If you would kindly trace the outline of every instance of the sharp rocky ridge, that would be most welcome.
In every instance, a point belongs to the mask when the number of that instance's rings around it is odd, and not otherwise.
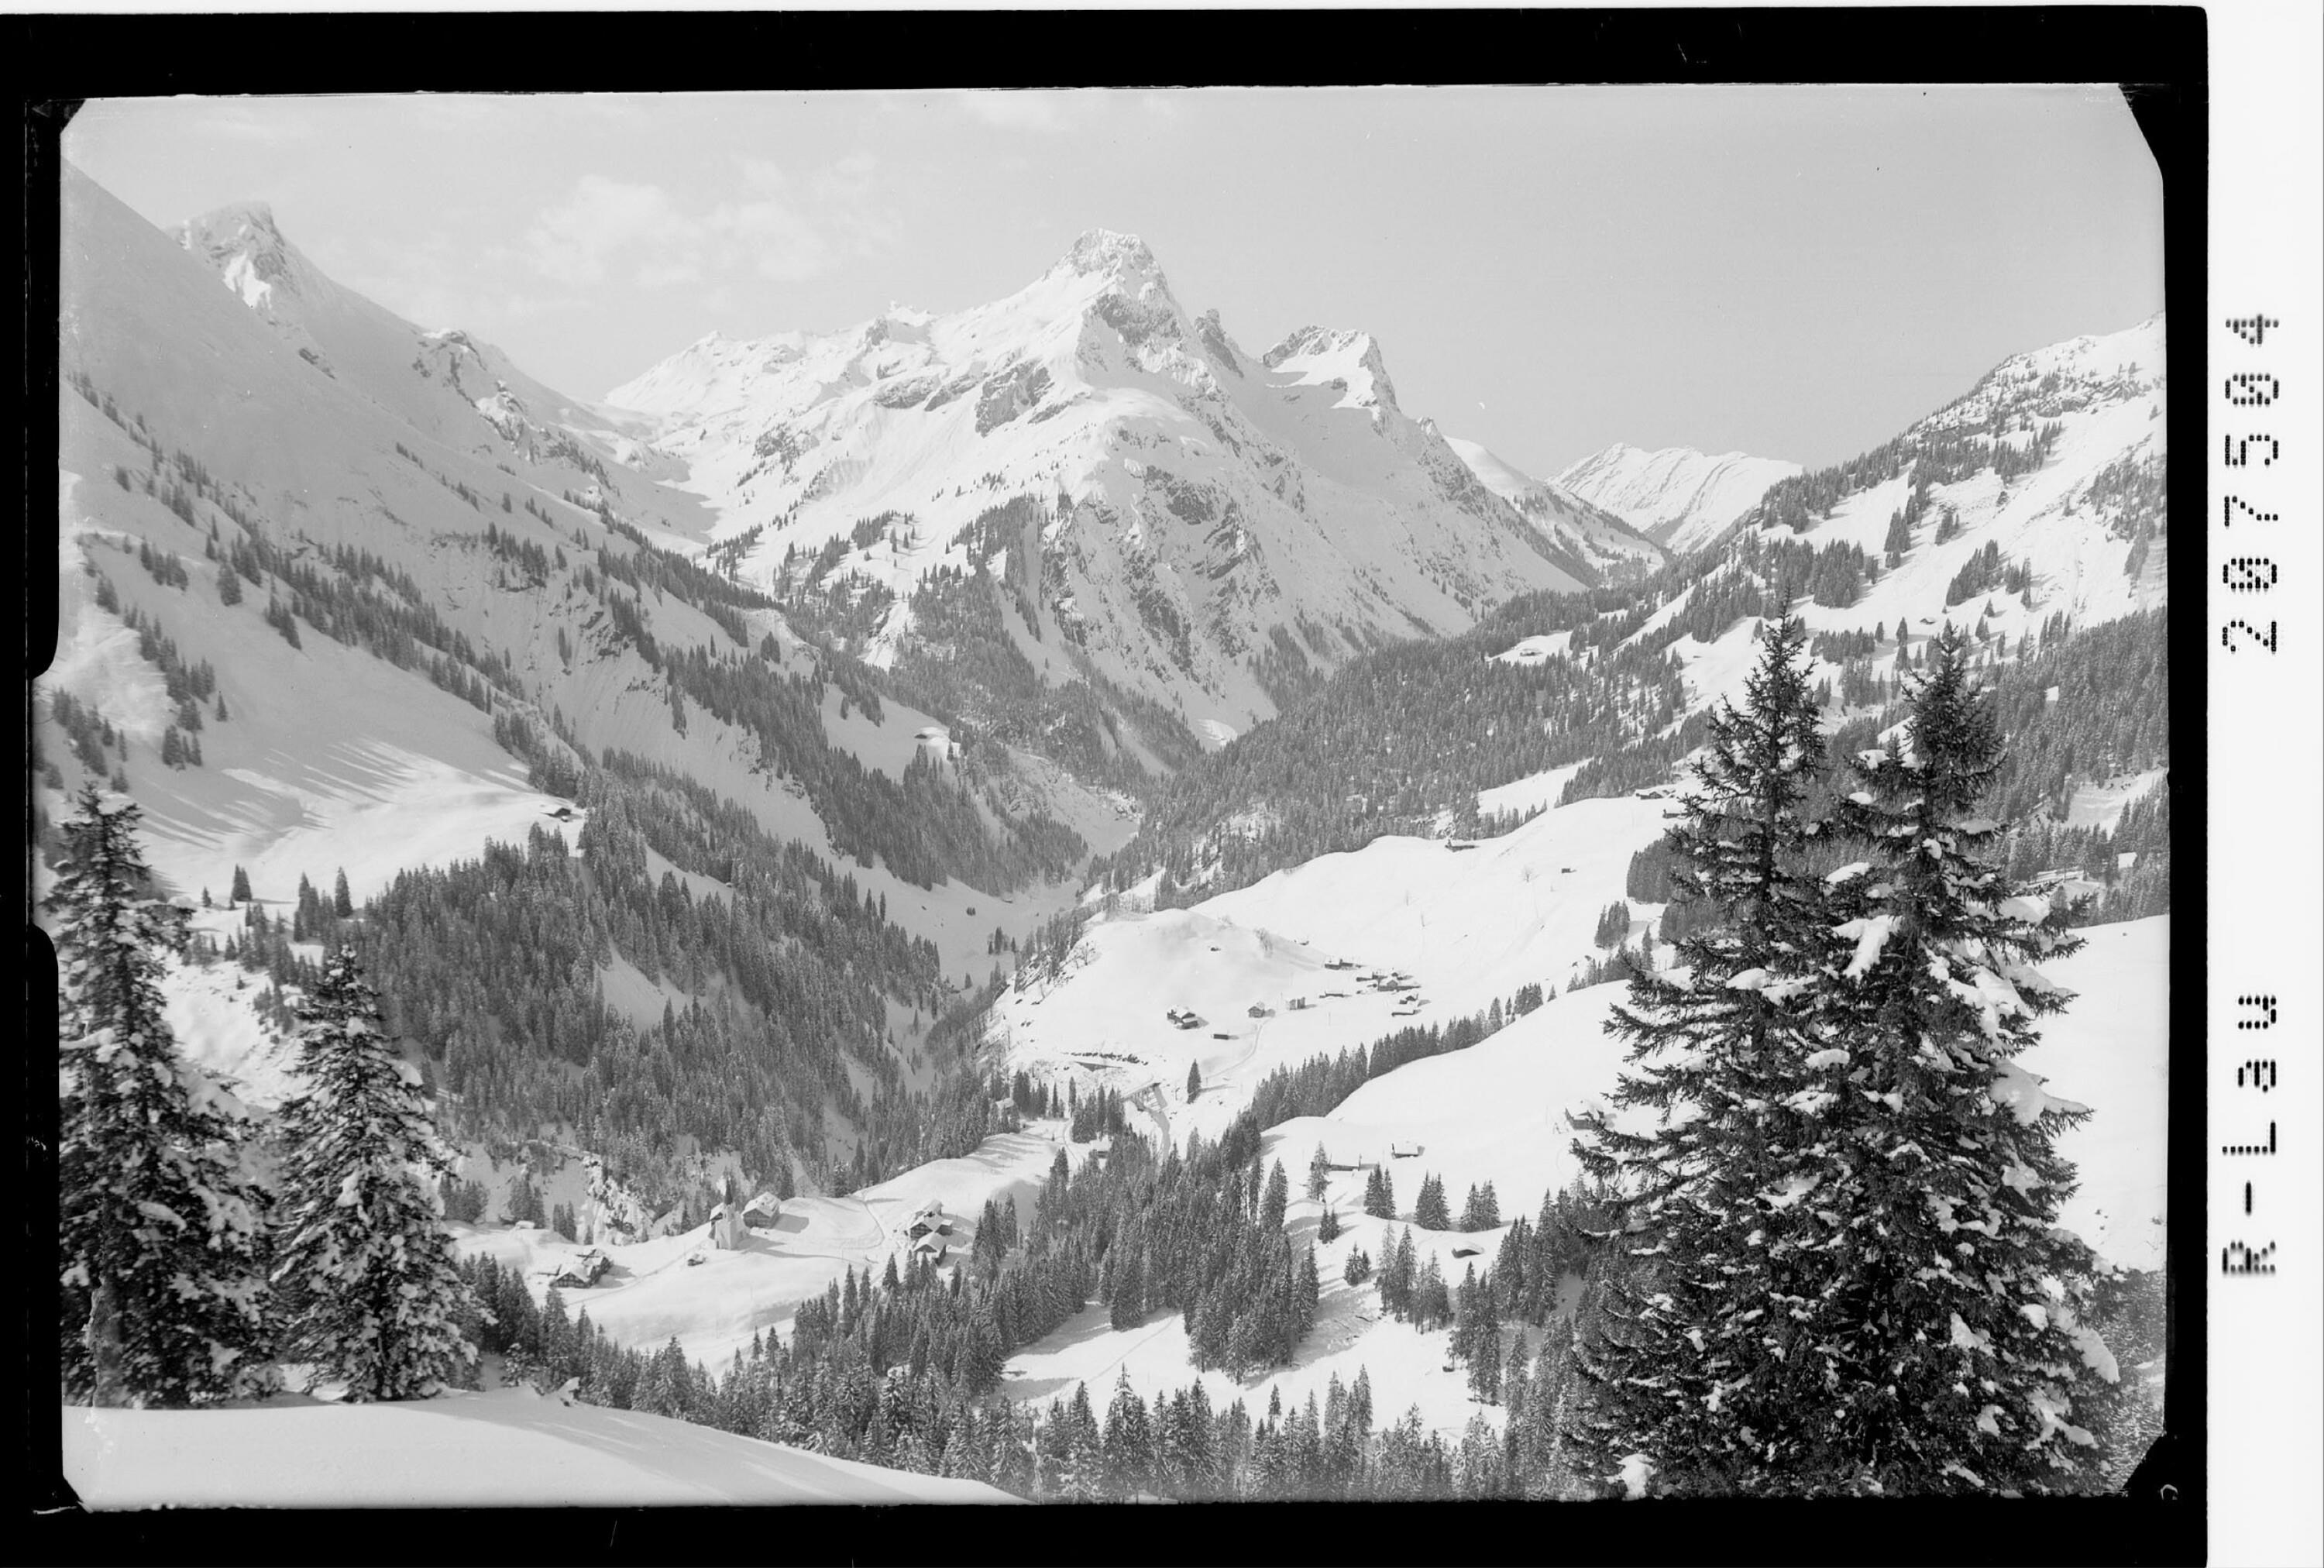
[[[1451,441],[1400,407],[1379,344],[1365,332],[1306,326],[1256,354],[1235,341],[1216,311],[1194,315],[1176,300],[1151,250],[1135,236],[1093,229],[1031,284],[1001,300],[940,316],[900,308],[845,331],[701,340],[607,393],[606,407],[675,464],[714,513],[740,575],[823,622],[875,665],[918,658],[962,578],[1000,582],[1011,637],[1047,683],[1094,678],[1220,734],[1271,716],[1301,686],[1385,641],[1460,632],[1492,604],[1520,592],[1591,587],[1661,553],[1635,537],[1609,547],[1606,516],[1546,489],[1520,505],[1479,479]]]

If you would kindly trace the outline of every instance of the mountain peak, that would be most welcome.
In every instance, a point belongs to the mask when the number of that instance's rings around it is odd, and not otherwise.
[[[1348,387],[1342,406],[1373,408],[1395,405],[1396,398],[1378,341],[1368,333],[1358,329],[1331,328],[1310,325],[1295,330],[1260,356],[1269,369],[1296,373],[1303,385],[1344,382]]]
[[[1155,272],[1159,269],[1151,249],[1138,236],[1099,227],[1086,230],[1077,239],[1059,265],[1084,274],[1112,273],[1116,275]]]
[[[180,247],[208,265],[247,306],[269,320],[281,321],[293,297],[312,297],[320,278],[279,229],[270,206],[263,201],[250,200],[222,206],[185,221],[171,235]]]
[[[180,226],[178,232],[181,244],[188,234],[223,236],[241,231],[253,231],[279,240],[281,236],[269,203],[259,200],[245,200],[227,204],[196,216]]]

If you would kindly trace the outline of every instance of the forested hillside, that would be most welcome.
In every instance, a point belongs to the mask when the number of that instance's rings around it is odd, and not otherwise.
[[[1902,684],[1948,625],[1969,634],[1971,660],[1995,683],[2011,752],[1999,803],[2034,835],[2072,825],[2075,797],[2168,765],[2168,712],[2160,550],[2164,545],[2159,318],[2107,339],[2082,339],[2006,362],[1968,394],[1889,442],[1841,464],[1782,479],[1719,541],[1630,586],[1512,598],[1461,637],[1381,649],[1348,664],[1296,707],[1174,778],[1133,841],[1100,866],[1110,890],[1150,889],[1157,905],[1185,904],[1386,834],[1489,835],[1516,819],[1478,807],[1477,795],[1555,767],[1579,763],[1558,797],[1568,801],[1664,786],[1701,740],[1706,705],[1736,690],[1750,640],[1766,619],[1797,613],[1811,628],[1812,680],[1828,724],[1888,728]]]
[[[60,327],[60,644],[34,706],[32,841],[51,859],[60,798],[86,779],[134,796],[150,814],[157,872],[185,899],[221,895],[247,922],[223,934],[272,980],[265,1010],[278,1026],[317,977],[318,943],[346,936],[373,967],[390,1022],[441,1085],[451,1135],[506,1152],[536,1136],[588,1148],[639,1191],[674,1199],[719,1150],[765,1184],[857,1184],[977,1141],[991,1111],[927,1028],[983,976],[992,921],[957,929],[978,897],[1037,899],[1088,853],[1050,807],[1080,788],[964,723],[941,752],[913,738],[931,715],[898,706],[894,682],[840,650],[805,648],[772,599],[688,553],[699,507],[615,457],[622,444],[568,425],[578,406],[526,380],[478,402],[477,377],[516,374],[462,333],[425,333],[325,280],[256,211],[212,226],[189,254],[76,174],[67,187],[67,295]],[[266,309],[218,282],[252,245]]]

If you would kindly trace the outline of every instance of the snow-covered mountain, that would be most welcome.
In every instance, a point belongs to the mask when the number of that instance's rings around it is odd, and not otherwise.
[[[420,328],[329,278],[282,234],[266,203],[248,202],[218,208],[181,224],[171,234],[180,246],[215,272],[226,288],[309,366],[379,402],[394,418],[460,449],[500,461],[512,455],[529,463],[559,463],[596,478],[604,463],[647,468],[651,461],[637,444],[611,430],[595,411],[534,380],[494,346],[456,327]]]
[[[1476,442],[1448,437],[1448,443],[1489,490],[1500,496],[1545,532],[1557,538],[1600,571],[1603,581],[1618,584],[1645,575],[1667,558],[1664,549],[1621,518],[1584,500],[1559,484],[1530,476]]]
[[[144,812],[141,842],[169,892],[222,899],[241,869],[258,904],[289,917],[300,880],[327,890],[342,871],[355,907],[386,893],[404,873],[475,862],[490,842],[523,848],[534,828],[559,835],[577,862],[606,853],[615,816],[652,837],[613,872],[728,911],[792,908],[783,968],[847,1001],[854,1023],[803,1030],[804,1061],[767,1091],[797,1102],[800,1181],[825,1158],[848,1159],[867,1118],[830,1102],[878,1077],[933,1082],[934,1065],[911,1062],[948,996],[992,967],[994,931],[1022,940],[1075,891],[1057,876],[1127,831],[1128,803],[1086,789],[1056,767],[992,742],[929,742],[945,723],[805,649],[780,612],[692,560],[708,520],[698,501],[628,464],[596,417],[473,338],[403,321],[329,281],[256,208],[235,208],[168,235],[69,169],[62,198],[57,650],[37,691],[34,795],[48,823],[62,822],[81,782],[120,780]],[[666,955],[620,936],[554,982],[588,1024],[648,1036],[697,997]],[[256,994],[189,969],[171,1001],[189,1056],[255,1084],[280,1086]],[[612,881],[543,872],[562,909],[604,914]],[[526,1028],[493,1025],[501,1058],[520,1072],[540,1060]],[[431,1014],[410,1031],[440,1058],[450,1015]],[[503,974],[469,1010],[489,1012],[521,989]],[[502,1108],[521,1118],[549,1113],[520,1093]],[[602,767],[613,757],[649,760],[619,777]]]
[[[821,802],[767,734],[699,709],[681,715],[628,617],[664,659],[696,647],[724,659],[743,650],[696,592],[623,592],[644,541],[689,556],[714,521],[696,496],[657,481],[651,454],[471,333],[411,324],[335,282],[286,238],[263,204],[226,208],[164,235],[77,171],[68,171],[60,341],[65,366],[88,391],[62,398],[61,637],[47,687],[78,694],[152,756],[180,705],[121,614],[143,614],[192,666],[208,660],[234,719],[202,732],[207,768],[130,770],[163,874],[189,894],[244,863],[276,897],[300,875],[347,866],[359,899],[406,868],[515,838],[551,806],[497,739],[495,720],[515,717],[585,746],[646,754],[743,805],[767,833],[837,859]],[[983,949],[996,913],[1014,929],[1044,918],[987,891],[987,914],[965,920],[980,892],[956,883],[913,886],[873,853],[854,872],[918,932],[945,946],[955,979]],[[456,687],[431,673],[432,643],[406,669],[315,626],[318,615],[346,631],[363,594],[381,595],[466,644]],[[896,704],[874,717],[831,689],[822,703],[825,741],[893,780],[902,776],[936,717]],[[1117,812],[1059,772],[993,752],[1009,789],[1102,835]],[[770,678],[819,675],[779,612],[744,608],[734,623],[776,649]],[[241,604],[224,602],[218,561],[260,541],[314,575],[295,589],[270,567],[241,576]],[[168,586],[137,567],[141,544],[189,572],[189,586]],[[296,648],[261,619],[272,593],[306,630]],[[103,569],[122,612],[100,605],[92,567]],[[464,684],[474,678],[500,687],[488,712]]]
[[[986,572],[1010,586],[1002,615],[1022,656],[1052,684],[1086,670],[1182,713],[1187,724],[1237,731],[1277,711],[1286,680],[1388,640],[1455,632],[1512,593],[1588,585],[1601,574],[1559,506],[1526,517],[1478,478],[1434,428],[1400,408],[1377,343],[1362,332],[1304,327],[1259,355],[1237,346],[1214,312],[1198,316],[1181,307],[1147,245],[1129,235],[1093,230],[1036,281],[1005,300],[941,317],[899,308],[848,331],[697,342],[607,394],[608,416],[650,435],[717,515],[716,540],[733,545],[742,577],[794,596],[825,594],[858,620],[867,657],[882,665],[908,657],[949,574]]]
[[[1712,457],[1685,447],[1647,451],[1618,442],[1568,466],[1556,476],[1556,483],[1574,495],[1619,517],[1674,555],[1684,555],[1715,539],[1776,481],[1802,471],[1798,463],[1749,457],[1738,452]]]

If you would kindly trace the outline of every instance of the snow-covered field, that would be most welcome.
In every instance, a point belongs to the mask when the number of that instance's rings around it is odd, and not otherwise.
[[[1276,1067],[1482,1010],[1528,983],[1564,984],[1577,964],[1591,955],[1598,915],[1623,896],[1630,855],[1663,830],[1667,801],[1622,798],[1585,801],[1546,813],[1512,833],[1454,853],[1442,841],[1386,836],[1353,853],[1326,855],[1194,907],[1093,924],[1057,980],[1032,980],[996,1005],[993,1031],[1012,1067],[1100,1078],[1126,1093],[1151,1085],[1163,1100],[1175,1139],[1194,1127],[1215,1138],[1246,1102],[1250,1088]],[[1509,787],[1499,807],[1554,799],[1553,774]],[[1184,1096],[1189,1065],[1199,1070],[1204,1090],[1191,1106]],[[1406,992],[1383,989],[1400,972],[1418,988]],[[1185,1028],[1167,1016],[1174,1010],[1203,1020]]]
[[[940,1203],[954,1222],[948,1246],[964,1250],[973,1242],[976,1219],[988,1200],[1017,1203],[1021,1225],[1031,1219],[1031,1202],[1061,1145],[1057,1139],[1029,1133],[992,1135],[970,1156],[929,1163],[844,1197],[802,1196],[785,1201],[775,1228],[748,1232],[740,1250],[715,1248],[708,1226],[628,1244],[602,1244],[613,1268],[595,1287],[563,1289],[569,1313],[583,1311],[620,1344],[650,1351],[676,1336],[690,1358],[721,1367],[754,1336],[771,1329],[786,1333],[798,1304],[821,1295],[850,1268],[876,1275],[905,1243],[903,1229],[927,1203]],[[464,1255],[484,1254],[525,1274],[537,1297],[547,1296],[542,1269],[583,1250],[549,1230],[454,1225],[456,1249]]]
[[[264,978],[250,974],[237,964],[172,962],[166,965],[162,983],[169,1025],[183,1056],[214,1077],[234,1081],[237,1097],[253,1106],[270,1107],[281,1104],[292,1093],[295,1046],[274,1033],[259,1015],[254,1002]],[[211,918],[210,926],[238,920],[239,916],[220,914]]]
[[[782,1504],[1003,1503],[1019,1500],[980,1482],[947,1480],[841,1460],[644,1413],[566,1403],[522,1389],[402,1403],[346,1405],[287,1398],[248,1408],[197,1411],[61,1410],[64,1474],[85,1507],[98,1510],[172,1508],[518,1508]]]
[[[1301,1176],[1319,1143],[1334,1164],[1385,1161],[1401,1216],[1408,1218],[1424,1176],[1440,1176],[1456,1212],[1471,1185],[1493,1182],[1505,1222],[1536,1211],[1545,1194],[1577,1175],[1565,1116],[1600,1100],[1618,1082],[1625,1051],[1601,1027],[1624,988],[1607,984],[1561,996],[1469,1050],[1415,1062],[1363,1086],[1328,1116],[1295,1119],[1268,1130],[1262,1157]],[[2169,918],[2090,928],[2083,952],[2043,967],[2078,1000],[2044,1027],[2043,1043],[2020,1060],[2051,1094],[2091,1107],[2094,1115],[2059,1140],[2082,1177],[2061,1220],[2114,1262],[2138,1269],[2161,1268],[2165,1231]],[[1416,1404],[1429,1426],[1455,1432],[1480,1409],[1496,1423],[1502,1412],[1471,1401],[1463,1373],[1448,1370],[1447,1333],[1421,1333],[1380,1314],[1375,1290],[1340,1283],[1349,1250],[1360,1246],[1376,1262],[1403,1228],[1362,1214],[1363,1170],[1333,1171],[1322,1203],[1296,1197],[1287,1212],[1294,1241],[1311,1239],[1323,1206],[1337,1211],[1343,1233],[1317,1250],[1323,1288],[1316,1325],[1293,1365],[1236,1384],[1221,1372],[1198,1374],[1215,1406],[1240,1396],[1258,1407],[1277,1388],[1288,1404],[1368,1368],[1378,1409],[1392,1416]],[[1195,1381],[1181,1317],[1164,1314],[1121,1333],[1108,1329],[1104,1309],[1093,1306],[1056,1333],[1010,1358],[1002,1389],[1021,1401],[1070,1397],[1075,1380],[1086,1380],[1097,1404],[1120,1374],[1148,1397]],[[1457,1284],[1466,1268],[1489,1266],[1502,1234],[1415,1231],[1416,1246]]]

